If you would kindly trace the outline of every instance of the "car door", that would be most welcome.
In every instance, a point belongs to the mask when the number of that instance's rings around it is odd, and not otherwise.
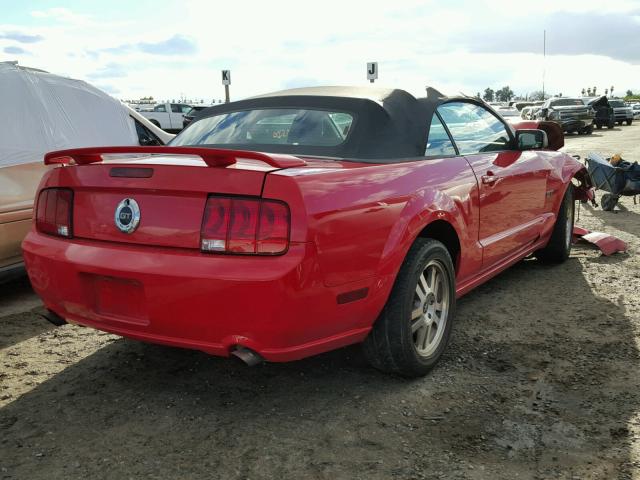
[[[466,157],[478,180],[480,216],[479,236],[478,240],[483,250],[483,268],[489,268],[525,249],[539,238],[546,218],[545,209],[546,187],[550,166],[534,151],[517,151],[512,133],[505,123],[485,107],[474,102],[456,101],[446,103],[438,107],[438,112],[449,130],[460,154]]]

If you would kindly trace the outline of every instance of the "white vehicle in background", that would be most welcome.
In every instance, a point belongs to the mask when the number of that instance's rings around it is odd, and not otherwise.
[[[525,120],[527,120],[531,119],[532,110],[536,107],[532,106],[526,106],[521,110],[520,115],[520,117]]]
[[[130,117],[134,122],[140,145],[146,146],[149,145],[165,145],[176,135],[163,130],[141,114],[141,113],[135,110],[128,105],[123,103],[123,106],[127,111]]]
[[[139,145],[163,145],[175,136],[164,132],[132,109],[100,90],[82,81],[54,75],[39,69],[20,66],[15,62],[0,62],[0,180],[0,282],[22,272],[21,242],[31,226],[35,193],[44,173],[52,167],[44,165],[44,154],[50,151],[73,148],[112,145],[134,146]]]
[[[635,119],[640,119],[640,103],[634,103],[636,104],[632,104],[631,109],[632,107],[633,117]]]
[[[521,119],[520,111],[517,110],[517,108],[508,106],[498,106],[494,107],[495,111],[503,117],[506,121],[511,122],[515,121],[516,122],[520,121]]]
[[[175,103],[168,102],[164,103],[158,104],[149,110],[141,110],[139,113],[148,119],[152,123],[157,126],[166,131],[175,132],[182,130],[183,126],[183,115],[189,112],[193,107],[192,105],[183,103]]]

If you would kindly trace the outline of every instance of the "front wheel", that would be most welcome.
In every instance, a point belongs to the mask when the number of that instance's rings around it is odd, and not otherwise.
[[[626,124],[629,126],[632,125],[632,120],[626,120]]]
[[[540,261],[555,263],[561,263],[567,260],[570,253],[572,240],[574,221],[574,210],[575,206],[572,185],[570,184],[567,189],[562,201],[554,227],[552,234],[548,243],[543,249],[537,251],[535,255]]]
[[[382,371],[395,373],[408,377],[417,377],[426,375],[439,360],[449,340],[455,308],[455,273],[452,260],[446,247],[437,240],[419,238],[411,247],[401,267],[386,305],[373,327],[363,346],[365,355],[371,364]]]

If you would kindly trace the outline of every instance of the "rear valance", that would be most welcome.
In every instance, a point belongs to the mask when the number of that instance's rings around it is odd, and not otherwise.
[[[79,165],[102,162],[102,155],[117,154],[143,154],[152,155],[156,154],[167,155],[175,155],[198,156],[210,167],[224,167],[236,163],[237,159],[241,158],[261,161],[273,167],[280,168],[298,167],[306,165],[305,161],[292,155],[276,154],[270,154],[251,151],[190,147],[154,146],[115,146],[113,147],[96,147],[72,149],[56,151],[45,154],[44,161],[45,165],[58,164],[69,164],[74,163]]]

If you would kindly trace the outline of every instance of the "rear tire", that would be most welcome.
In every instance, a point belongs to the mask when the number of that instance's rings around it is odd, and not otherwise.
[[[148,120],[157,127],[160,128],[160,124],[157,120],[153,119]]]
[[[418,238],[410,249],[401,267],[386,304],[363,345],[365,355],[374,368],[408,377],[418,377],[426,375],[434,366],[441,356],[449,340],[455,311],[455,272],[451,258],[445,246],[437,240]]]
[[[572,241],[574,220],[574,210],[575,206],[572,185],[570,184],[564,196],[559,210],[557,219],[550,239],[547,245],[543,249],[536,251],[536,256],[540,261],[552,263],[561,263],[567,260],[570,254]]]
[[[632,125],[632,120],[626,120],[626,124],[629,126]]]

